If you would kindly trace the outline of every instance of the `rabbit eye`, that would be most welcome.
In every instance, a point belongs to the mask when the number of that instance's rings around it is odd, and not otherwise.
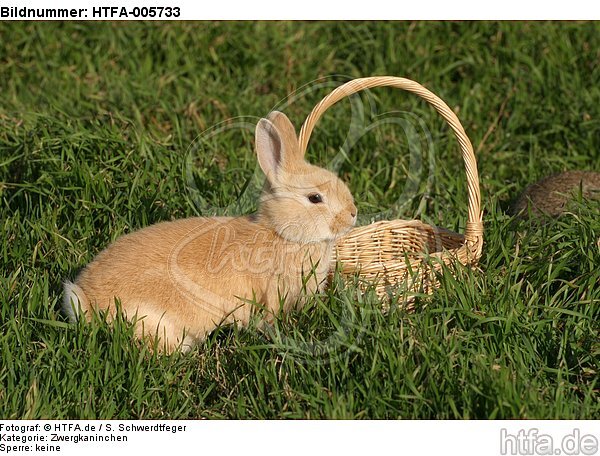
[[[323,201],[321,195],[317,193],[313,193],[313,194],[308,195],[308,198],[311,203],[316,204],[320,203]]]

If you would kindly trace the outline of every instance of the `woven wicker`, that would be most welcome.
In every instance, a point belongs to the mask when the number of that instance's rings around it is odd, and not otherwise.
[[[451,127],[459,143],[465,165],[468,188],[468,216],[464,235],[426,224],[418,220],[403,220],[381,221],[365,226],[355,228],[338,242],[331,265],[332,272],[339,265],[341,273],[346,276],[360,276],[362,283],[374,287],[380,297],[391,297],[399,295],[407,310],[411,308],[415,295],[430,293],[439,285],[437,274],[445,264],[449,266],[457,261],[465,265],[475,266],[481,255],[483,243],[483,230],[479,183],[476,161],[472,145],[456,115],[441,99],[416,82],[405,78],[382,76],[356,79],[337,87],[314,108],[302,126],[299,136],[300,148],[305,151],[311,134],[317,122],[327,109],[342,99],[365,89],[386,86],[402,89],[416,94],[430,103]]]

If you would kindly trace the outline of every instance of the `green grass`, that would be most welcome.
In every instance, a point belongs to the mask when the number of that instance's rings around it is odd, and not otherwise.
[[[526,184],[562,169],[600,170],[600,23],[232,23],[149,24],[97,23],[0,23],[0,262],[0,418],[600,418],[600,209],[597,203],[581,201],[562,219],[543,225],[513,221],[504,211]],[[441,96],[459,115],[478,152],[486,233],[480,268],[443,274],[441,288],[410,315],[397,308],[384,315],[376,298],[338,280],[326,294],[314,297],[306,308],[282,318],[267,332],[221,328],[192,353],[159,357],[132,339],[127,322],[70,325],[58,312],[63,278],[70,278],[110,242],[122,234],[159,221],[201,214],[250,212],[256,206],[251,178],[256,168],[250,130],[230,129],[198,148],[197,136],[209,127],[238,116],[262,117],[291,93],[322,77],[334,82],[377,73],[406,76],[419,81]],[[391,90],[371,91],[377,113],[399,110],[417,114],[431,133],[434,161],[423,155],[423,167],[411,165],[407,139],[399,126],[385,125],[362,137],[346,154],[338,170],[356,196],[360,214],[375,214],[390,207],[403,193],[407,173],[416,174],[415,194],[396,216],[411,218],[421,205],[423,219],[447,228],[462,231],[466,216],[466,183],[456,143],[434,111],[414,96]],[[351,103],[334,106],[316,130],[309,152],[309,160],[323,165],[333,160],[347,135]],[[284,109],[297,126],[327,89],[310,90]]]

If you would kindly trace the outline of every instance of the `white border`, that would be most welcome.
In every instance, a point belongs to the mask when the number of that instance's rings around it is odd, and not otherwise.
[[[177,454],[262,456],[273,454],[297,455],[302,456],[323,454],[330,455],[376,455],[399,454],[475,456],[509,454],[537,455],[535,441],[545,436],[553,441],[552,455],[582,454],[599,455],[600,422],[594,421],[401,421],[209,421],[0,421],[0,434],[39,435],[49,439],[53,433],[61,436],[94,435],[119,435],[127,437],[127,442],[58,442],[47,441],[40,445],[60,445],[60,451],[52,454],[68,455],[129,456],[134,454],[169,455]],[[118,431],[120,426],[178,426],[181,431]],[[572,447],[575,437],[589,446],[574,452],[563,451],[563,441]],[[37,426],[39,431],[7,432],[7,425],[26,426]],[[34,442],[28,452],[12,452],[7,454],[36,454]],[[0,444],[19,445],[3,440]],[[96,426],[92,432],[85,427]],[[107,432],[107,425],[112,427],[111,432]],[[595,445],[590,451],[590,442]]]
[[[52,8],[86,8],[90,11],[85,19],[94,20],[91,14],[92,7],[125,7],[131,10],[135,7],[165,6],[180,7],[181,15],[169,19],[188,20],[287,20],[293,19],[308,20],[561,20],[585,20],[600,19],[600,2],[579,0],[561,1],[557,0],[539,1],[507,0],[486,2],[479,0],[457,0],[453,1],[435,0],[404,1],[400,0],[306,0],[299,2],[264,0],[235,0],[205,1],[189,0],[154,0],[150,2],[133,0],[62,0],[52,1],[48,0],[14,1],[1,2],[3,7]],[[118,15],[111,18],[115,20],[140,20],[133,17],[123,17]],[[106,17],[94,19],[111,19]]]

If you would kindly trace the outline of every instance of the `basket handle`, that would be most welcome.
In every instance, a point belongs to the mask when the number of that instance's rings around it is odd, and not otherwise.
[[[389,76],[376,76],[352,80],[336,88],[318,103],[313,109],[303,124],[299,134],[300,151],[305,152],[312,132],[317,122],[328,108],[344,98],[360,91],[371,88],[389,86],[405,90],[416,94],[431,104],[446,121],[452,129],[459,143],[465,165],[468,188],[468,218],[465,230],[465,239],[480,253],[482,248],[483,230],[479,181],[476,161],[473,147],[458,118],[445,102],[417,82],[404,78]]]

